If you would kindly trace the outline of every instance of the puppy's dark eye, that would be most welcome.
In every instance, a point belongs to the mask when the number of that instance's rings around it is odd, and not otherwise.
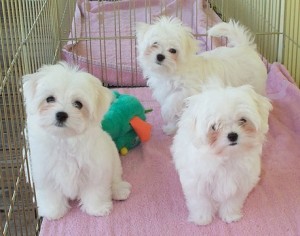
[[[216,124],[213,124],[211,127],[211,128],[214,132],[216,129]]]
[[[177,52],[176,49],[173,48],[169,49],[169,51],[170,53],[175,54]]]
[[[46,102],[48,103],[52,103],[55,102],[55,98],[52,96],[50,96],[46,98]]]
[[[158,43],[156,42],[155,41],[152,45],[152,47],[157,48],[158,47]]]
[[[75,101],[73,104],[75,108],[79,109],[80,110],[83,106],[81,102],[79,101]]]
[[[243,125],[248,121],[244,118],[241,118],[239,121],[239,125]]]

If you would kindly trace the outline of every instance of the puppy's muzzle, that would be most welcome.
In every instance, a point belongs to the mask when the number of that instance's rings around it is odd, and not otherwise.
[[[68,118],[68,114],[65,112],[57,112],[56,115],[56,119],[57,121],[56,126],[61,127],[63,127],[65,122]]]
[[[233,146],[237,144],[238,136],[238,134],[234,132],[232,132],[228,134],[227,137],[230,142],[231,142],[230,145]]]
[[[162,54],[157,54],[156,58],[157,62],[157,64],[161,64],[161,63],[165,58],[166,57]]]

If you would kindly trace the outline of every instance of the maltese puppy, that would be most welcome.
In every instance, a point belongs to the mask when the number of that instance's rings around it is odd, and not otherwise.
[[[246,84],[251,84],[258,93],[264,94],[267,75],[266,67],[257,52],[252,35],[242,26],[238,23],[231,21],[228,23],[220,23],[211,28],[208,32],[209,36],[226,36],[228,39],[228,47],[219,47],[211,51],[205,52],[197,56],[198,48],[198,43],[191,33],[191,29],[183,25],[181,21],[177,18],[161,17],[152,25],[138,22],[136,25],[136,30],[138,57],[137,58],[149,86],[153,92],[153,97],[161,104],[161,111],[164,122],[163,130],[167,134],[174,134],[177,128],[177,123],[182,111],[184,99],[202,91],[202,87],[206,82],[207,78],[211,76],[218,76],[224,85],[239,86]]]
[[[130,193],[130,184],[122,180],[122,168],[117,149],[109,135],[100,128],[100,122],[103,116],[108,109],[113,97],[110,90],[102,86],[101,82],[91,75],[61,62],[55,65],[44,66],[36,73],[23,76],[23,88],[26,107],[28,133],[33,180],[35,185],[39,215],[51,219],[58,219],[65,215],[69,208],[68,200],[79,199],[82,212],[96,216],[105,216],[112,210],[112,199],[119,200],[126,200]]]
[[[241,211],[244,202],[250,192],[259,181],[261,169],[261,157],[263,142],[268,129],[268,116],[272,106],[268,99],[256,93],[251,86],[246,85],[239,87],[233,87],[208,89],[187,99],[187,105],[178,123],[178,130],[174,138],[171,150],[175,166],[179,174],[189,213],[189,221],[199,225],[205,225],[210,223],[217,211],[221,219],[228,223],[237,221],[243,216]]]

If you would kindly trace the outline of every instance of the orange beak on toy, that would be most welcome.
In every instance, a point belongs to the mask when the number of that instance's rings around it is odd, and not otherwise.
[[[132,127],[136,133],[139,138],[140,138],[141,142],[145,142],[149,140],[150,140],[151,134],[151,132],[152,126],[148,123],[137,116],[134,116],[130,121],[130,123]]]

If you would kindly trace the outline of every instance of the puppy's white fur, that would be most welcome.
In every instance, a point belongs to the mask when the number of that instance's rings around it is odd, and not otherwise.
[[[230,47],[220,47],[213,50],[197,55],[198,49],[197,41],[193,36],[190,28],[184,26],[178,18],[161,17],[152,25],[144,23],[137,23],[136,27],[136,31],[138,55],[137,59],[149,86],[153,91],[153,96],[160,104],[164,125],[163,129],[166,134],[174,134],[177,128],[176,124],[182,110],[184,99],[194,94],[201,92],[203,84],[205,84],[210,76],[217,76],[224,85],[238,86],[246,84],[251,84],[258,93],[264,94],[267,75],[266,67],[257,52],[252,35],[242,26],[236,22],[222,23],[216,25],[208,31],[209,36],[224,36],[228,37]]]
[[[199,225],[205,225],[210,223],[217,211],[223,221],[230,223],[239,220],[242,216],[241,210],[244,202],[249,193],[258,182],[261,170],[261,156],[263,143],[268,129],[268,118],[269,112],[272,107],[268,99],[258,94],[248,85],[234,87],[206,89],[203,93],[191,97],[186,100],[188,104],[181,117],[178,130],[174,138],[171,150],[176,168],[179,174],[189,213],[189,221]]]
[[[129,196],[130,190],[130,184],[122,180],[122,168],[117,149],[109,135],[100,128],[100,121],[107,110],[113,97],[110,90],[102,86],[100,81],[91,75],[76,68],[63,63],[54,65],[44,66],[36,73],[23,76],[23,86],[27,115],[27,122],[33,180],[35,185],[39,215],[43,216],[49,219],[57,219],[65,215],[69,208],[68,199],[80,199],[81,210],[91,215],[100,216],[108,214],[112,208],[112,199],[123,200]]]

